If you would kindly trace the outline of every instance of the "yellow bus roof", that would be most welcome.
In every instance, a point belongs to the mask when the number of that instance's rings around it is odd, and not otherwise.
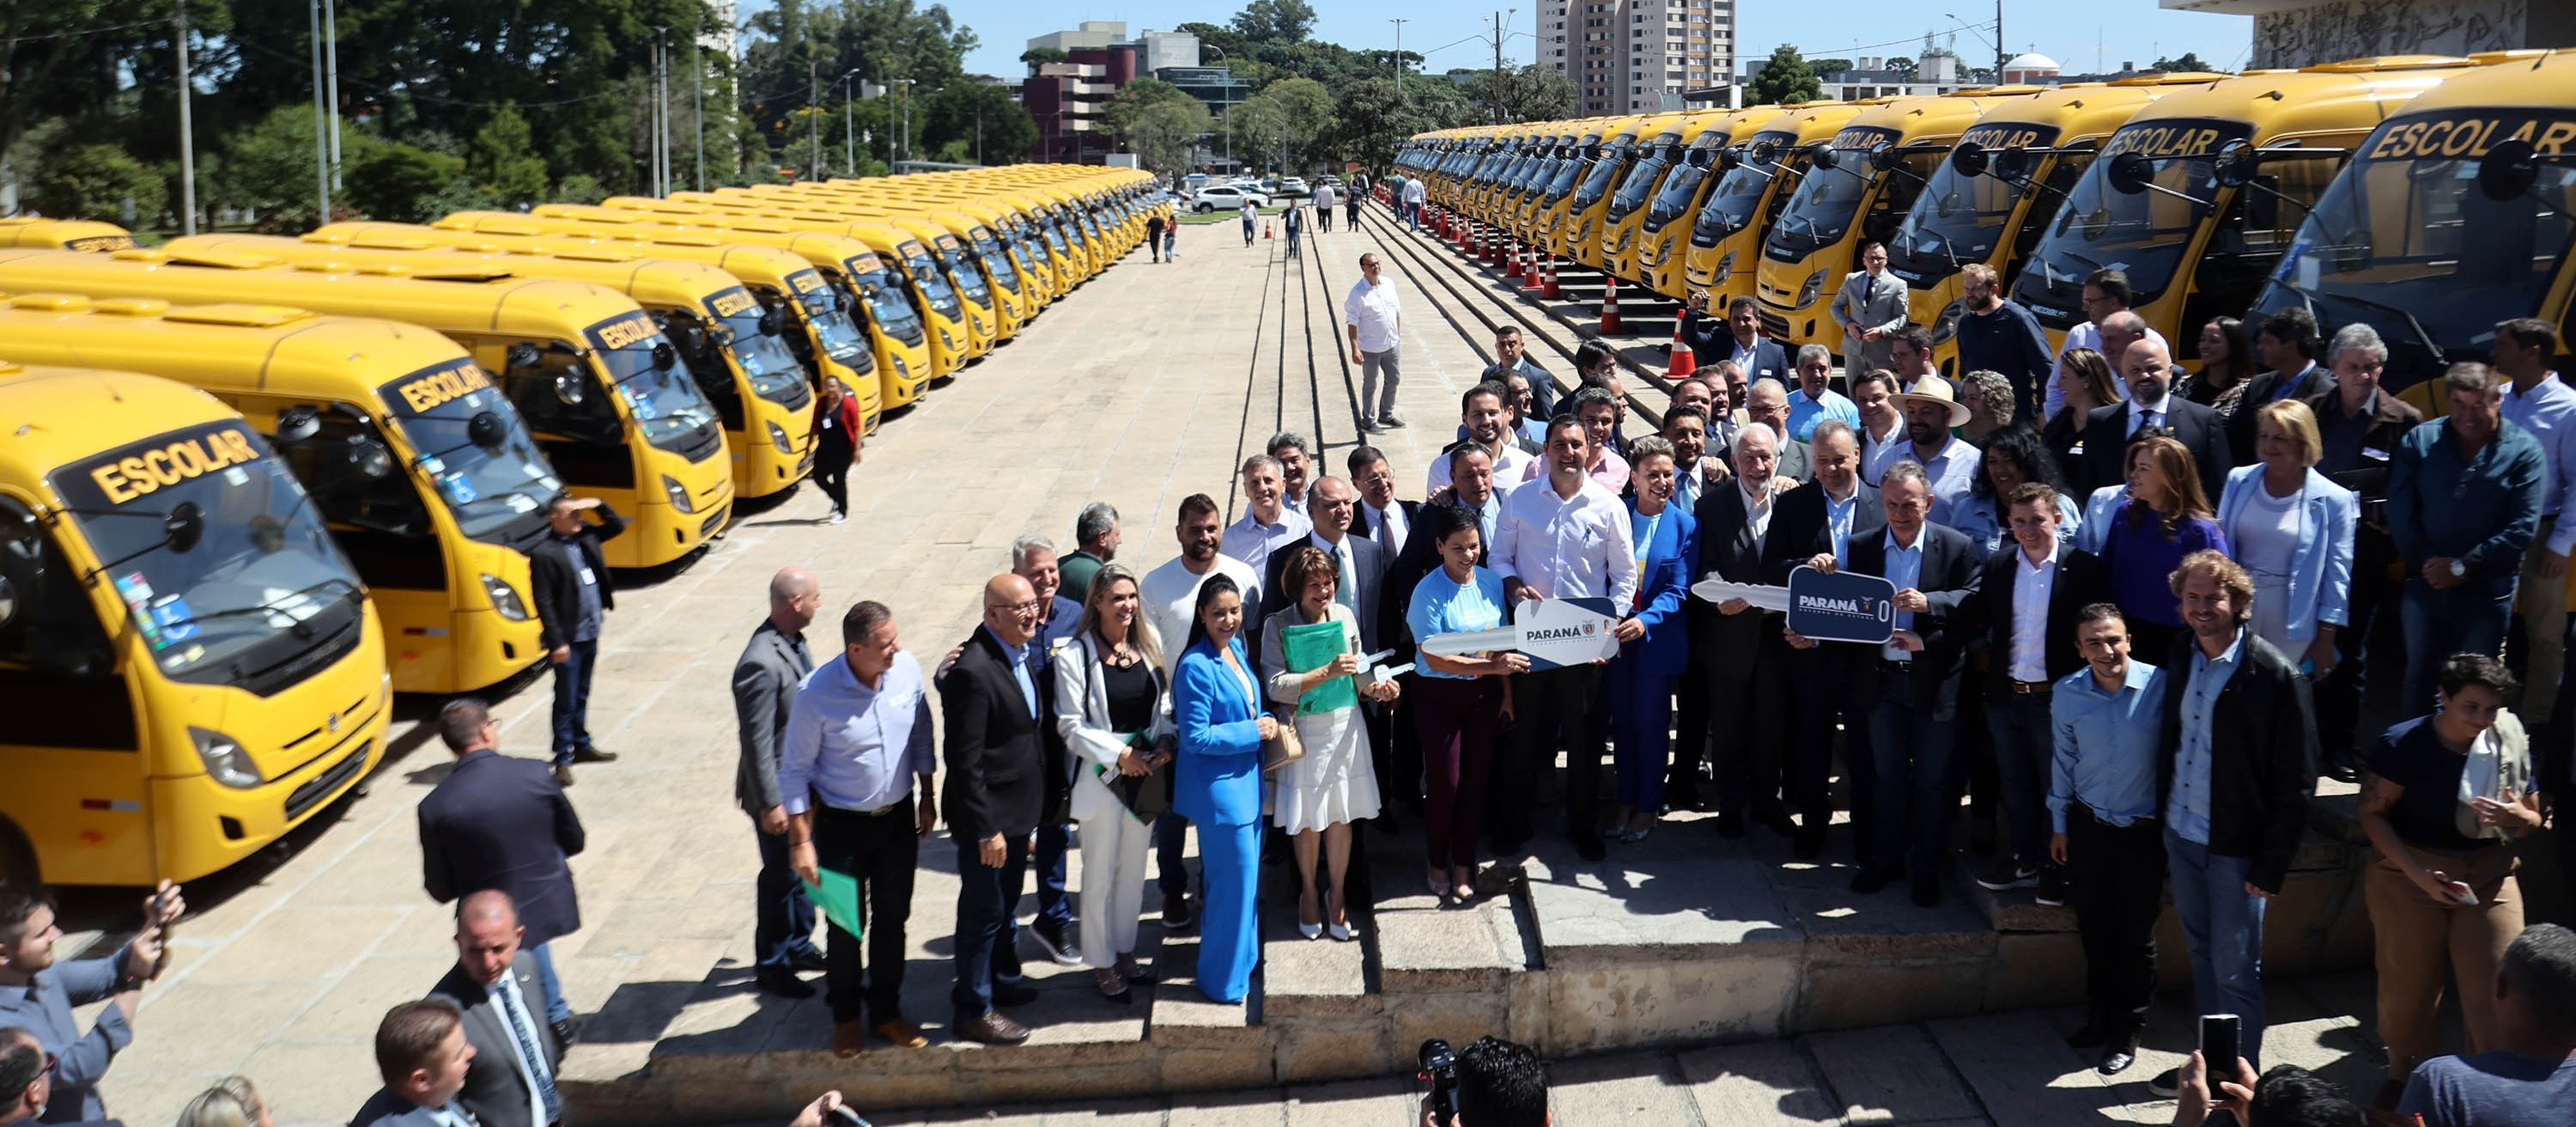
[[[2397,111],[2408,114],[2468,107],[2493,108],[2536,107],[2576,108],[2576,48],[2531,53],[2459,73],[2415,97]]]
[[[94,297],[157,298],[192,305],[263,302],[333,314],[383,317],[449,332],[488,332],[549,336],[581,347],[583,329],[615,317],[638,312],[638,304],[617,291],[585,283],[528,277],[469,261],[449,270],[434,262],[412,267],[376,263],[363,270],[348,263],[291,264],[272,256],[212,252],[192,253],[137,249],[107,255],[45,250],[0,250],[0,291],[77,293]]]
[[[0,429],[0,484],[43,499],[49,507],[61,504],[45,475],[135,441],[188,426],[237,418],[237,413],[209,395],[179,383],[131,372],[72,367],[24,365],[0,358],[0,417],[13,421]]]
[[[42,247],[89,252],[100,252],[129,249],[137,245],[129,231],[114,224],[96,221],[55,219],[31,216],[0,217],[0,247]]]
[[[200,235],[173,240],[166,246],[176,254],[205,249],[267,254],[295,263],[377,263],[438,269],[462,263],[533,277],[561,279],[605,286],[646,303],[687,308],[699,314],[712,296],[741,285],[735,277],[712,266],[615,247],[562,246],[549,253],[515,252],[481,252],[450,248],[373,247],[326,240],[248,235]]]
[[[2197,119],[2241,122],[2252,126],[2251,142],[2259,147],[2290,139],[2343,135],[2356,139],[2409,101],[2453,78],[2472,73],[2477,64],[2469,59],[2445,56],[2401,56],[2352,60],[2299,70],[2248,74],[2173,93],[2138,111],[2129,125],[2180,119]]]
[[[363,404],[378,397],[384,385],[398,377],[471,359],[460,346],[432,329],[373,318],[320,316],[303,309],[270,305],[175,306],[159,299],[92,299],[58,293],[24,293],[12,297],[0,309],[0,336],[14,356],[50,363],[128,369],[172,376],[194,386],[329,397]]]

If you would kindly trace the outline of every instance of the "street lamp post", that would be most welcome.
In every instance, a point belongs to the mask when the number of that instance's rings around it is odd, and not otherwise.
[[[845,86],[844,105],[845,133],[845,167],[848,175],[855,177],[855,149],[854,102],[852,95],[857,89],[850,85],[850,80],[860,75],[861,70],[853,69],[843,74],[841,82]]]
[[[1401,44],[1401,32],[1403,24],[1411,21],[1403,18],[1391,18],[1387,21],[1395,25],[1394,79],[1396,91],[1400,104],[1402,100],[1402,76],[1403,66]]]

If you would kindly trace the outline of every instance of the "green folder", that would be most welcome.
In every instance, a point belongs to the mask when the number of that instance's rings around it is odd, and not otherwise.
[[[1309,672],[1327,664],[1335,657],[1348,652],[1345,628],[1342,622],[1330,620],[1321,623],[1288,626],[1281,632],[1283,654],[1288,670],[1297,673]],[[1298,714],[1309,715],[1357,707],[1358,699],[1354,678],[1345,676],[1330,679],[1303,694],[1298,701]]]
[[[828,920],[856,938],[864,936],[859,885],[855,875],[818,867],[819,883],[805,882],[804,886],[812,903],[823,912]]]

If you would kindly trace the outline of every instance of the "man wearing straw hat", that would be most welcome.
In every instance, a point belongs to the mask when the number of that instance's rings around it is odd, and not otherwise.
[[[1971,414],[1955,397],[1948,382],[1935,375],[1917,380],[1903,392],[1889,397],[1905,418],[1910,449],[1904,456],[1922,465],[1933,496],[1928,520],[1948,527],[1953,509],[1969,494],[1980,452],[1977,447],[1954,436],[1951,429],[1966,424]]]

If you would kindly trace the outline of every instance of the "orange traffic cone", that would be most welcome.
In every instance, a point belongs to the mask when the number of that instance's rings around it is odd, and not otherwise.
[[[1548,300],[1558,300],[1562,297],[1557,271],[1556,256],[1551,252],[1547,258],[1542,297]]]
[[[1525,248],[1521,265],[1522,281],[1522,289],[1539,289],[1544,281],[1541,276],[1539,258],[1534,248]]]
[[[1616,277],[1605,275],[1605,288],[1604,297],[1600,310],[1598,335],[1608,335],[1622,332],[1616,297]]]
[[[1264,227],[1264,239],[1270,239],[1274,238],[1271,223],[1265,220]]]
[[[1675,380],[1695,374],[1695,352],[1684,342],[1681,323],[1677,320],[1668,366],[1667,376]]]

